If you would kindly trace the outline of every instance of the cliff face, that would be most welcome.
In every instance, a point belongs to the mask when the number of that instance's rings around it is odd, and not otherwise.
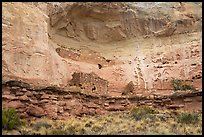
[[[51,21],[50,23],[56,34],[67,37],[70,37],[78,40],[87,41],[93,41],[101,43],[105,43],[118,41],[125,40],[132,38],[136,38],[137,39],[146,36],[169,36],[183,33],[186,31],[190,32],[195,31],[200,31],[201,24],[202,23],[198,21],[201,19],[201,8],[197,5],[187,4],[181,8],[177,3],[171,4],[165,4],[155,5],[151,7],[147,5],[146,7],[141,7],[141,4],[127,3],[75,3],[69,6],[65,5],[59,5],[55,8],[54,8],[49,12]]]
[[[3,81],[14,80],[21,80],[36,85],[57,85],[64,86],[71,85],[73,72],[90,73],[90,79],[96,75],[105,81],[108,81],[108,88],[106,94],[111,95],[121,95],[124,90],[130,85],[131,92],[135,94],[147,93],[170,94],[172,89],[171,82],[172,78],[183,80],[197,88],[198,90],[202,89],[202,60],[201,56],[202,52],[201,44],[202,24],[202,5],[193,3],[168,3],[150,3],[146,5],[139,3],[89,3],[3,3],[2,24],[3,37],[2,50],[2,71]],[[99,84],[92,81],[94,86]]]

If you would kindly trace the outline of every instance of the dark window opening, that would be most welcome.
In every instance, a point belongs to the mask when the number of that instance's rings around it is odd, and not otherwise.
[[[202,77],[203,76],[197,75],[196,74],[197,79],[201,79]]]
[[[164,68],[161,66],[157,66],[157,68]]]
[[[92,91],[95,90],[96,90],[96,89],[95,85],[92,89]]]
[[[102,65],[100,64],[98,64],[98,68],[101,69],[102,67]]]
[[[111,60],[105,60],[109,63]]]

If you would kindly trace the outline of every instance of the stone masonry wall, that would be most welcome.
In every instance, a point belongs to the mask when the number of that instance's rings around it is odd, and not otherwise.
[[[78,72],[80,73],[74,72],[72,76],[73,77],[70,81],[70,85],[74,86],[78,86],[82,89],[87,90],[89,92],[93,92],[97,94],[106,94],[108,90],[108,81],[103,79],[99,77],[94,73],[86,73]]]

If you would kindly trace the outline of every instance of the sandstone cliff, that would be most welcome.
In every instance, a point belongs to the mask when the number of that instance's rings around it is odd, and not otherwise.
[[[62,87],[72,84],[73,76],[74,72],[84,73],[84,75],[97,81],[91,81],[94,86],[88,88],[100,93],[102,87],[107,88],[106,95],[121,95],[128,85],[133,86],[129,88],[133,94],[149,93],[160,94],[168,94],[172,93],[172,89],[171,82],[172,78],[183,80],[192,85],[198,90],[202,90],[202,50],[201,46],[202,22],[202,8],[201,4],[189,3],[159,3],[92,3],[22,3],[15,3],[3,2],[2,18],[2,36],[3,40],[2,47],[2,75],[3,81],[14,80],[21,80],[25,82],[40,86],[58,85]],[[96,84],[100,90],[97,91]],[[100,79],[105,82],[100,83]]]

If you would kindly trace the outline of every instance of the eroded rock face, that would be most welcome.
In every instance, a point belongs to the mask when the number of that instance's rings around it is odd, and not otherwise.
[[[106,42],[119,41],[131,38],[136,38],[148,35],[153,35],[157,37],[161,36],[166,37],[170,36],[174,34],[183,33],[186,31],[191,32],[200,29],[201,25],[199,21],[200,19],[201,11],[199,5],[192,4],[186,4],[180,7],[178,3],[170,4],[165,4],[155,5],[151,7],[147,5],[146,8],[139,6],[139,4],[131,3],[106,3],[108,2],[100,3],[91,3],[75,3],[71,5],[67,5],[63,4],[55,5],[54,10],[49,11],[50,18],[50,22],[55,34],[61,35],[65,37],[68,37],[79,40],[91,40],[99,42]]]
[[[171,109],[176,109],[181,108],[187,111],[198,111],[202,110],[202,96],[194,94],[191,91],[189,94],[185,94],[188,92],[184,92],[184,95],[178,98],[173,98],[173,96],[170,97],[154,96],[153,95],[144,97],[135,96],[129,97],[131,96],[110,97],[91,94],[85,94],[81,92],[75,92],[68,90],[61,91],[44,89],[40,90],[36,89],[29,90],[29,89],[22,91],[22,88],[17,88],[15,92],[8,85],[4,85],[2,90],[8,89],[8,95],[3,95],[3,100],[2,104],[3,108],[7,108],[11,107],[15,108],[20,116],[27,119],[37,118],[41,118],[45,116],[52,119],[69,119],[71,115],[74,116],[92,115],[99,114],[99,115],[113,111],[124,111],[130,109],[134,106],[138,105],[139,106],[141,105],[159,107],[165,107]],[[29,94],[31,95],[29,99],[22,99]],[[203,92],[199,92],[200,95]],[[20,91],[21,95],[18,94]]]
[[[201,56],[202,52],[201,44],[202,12],[202,8],[200,4],[188,3],[182,3],[182,6],[178,3],[159,3],[161,4],[150,3],[145,6],[141,3],[63,3],[3,3],[2,24],[3,37],[2,50],[2,71],[3,81],[13,80],[20,80],[37,85],[56,85],[65,86],[71,81],[73,72],[89,73],[94,72],[97,76],[109,82],[107,90],[109,95],[121,95],[127,84],[131,81],[134,88],[133,93],[138,94],[146,92],[144,91],[163,93],[159,90],[172,90],[171,78],[186,80],[199,90],[202,89],[202,60]]]
[[[3,3],[3,24],[2,22],[3,30],[3,40],[2,53],[3,57],[2,62],[3,80],[15,79],[19,79],[27,81],[30,81],[30,83],[39,84],[37,83],[45,84],[56,83],[57,80],[59,83],[63,83],[61,78],[63,74],[59,74],[59,68],[62,72],[66,68],[66,64],[60,59],[54,48],[48,44],[48,33],[47,28],[48,24],[47,20],[48,20],[47,16],[36,7],[31,7],[22,3]]]

